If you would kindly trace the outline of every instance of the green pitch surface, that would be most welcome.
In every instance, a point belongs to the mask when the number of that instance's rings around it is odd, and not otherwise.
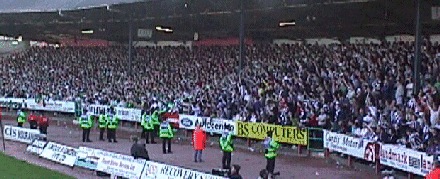
[[[56,171],[54,171],[38,166],[30,164],[24,161],[21,161],[9,156],[7,156],[2,153],[0,153],[0,179],[72,179],[74,178],[60,173]]]

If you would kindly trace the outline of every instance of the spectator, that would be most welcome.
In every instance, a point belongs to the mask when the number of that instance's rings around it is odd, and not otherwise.
[[[127,49],[123,47],[90,47],[32,48],[26,51],[0,58],[0,78],[3,83],[0,92],[0,97],[19,97],[38,98],[44,101],[62,100],[73,101],[78,100],[85,104],[99,104],[152,109],[165,106],[169,102],[175,103],[174,110],[191,114],[247,121],[299,126],[318,126],[335,131],[357,135],[370,134],[367,137],[395,143],[398,139],[410,137],[405,134],[406,128],[411,128],[413,143],[422,138],[420,145],[410,146],[426,146],[440,127],[438,114],[440,109],[439,45],[424,40],[423,46],[421,78],[422,90],[414,91],[412,62],[414,43],[404,42],[383,42],[379,44],[333,44],[329,45],[307,44],[286,44],[282,45],[258,44],[246,47],[248,52],[240,78],[236,71],[238,46],[216,47],[150,47],[134,48],[133,73],[129,75],[126,63]],[[382,136],[389,135],[383,139],[374,135],[374,128],[383,128]]]
[[[139,159],[144,159],[149,160],[149,157],[148,152],[145,147],[145,145],[139,144],[138,143],[138,139],[137,137],[133,137],[132,139],[134,142],[134,143],[131,148],[131,156],[132,156],[136,159],[141,158]]]
[[[232,165],[231,174],[232,175],[228,178],[233,179],[242,179],[242,177],[239,172],[240,172],[241,167],[238,165]]]
[[[260,171],[258,179],[269,179],[269,172],[265,169],[264,169]]]

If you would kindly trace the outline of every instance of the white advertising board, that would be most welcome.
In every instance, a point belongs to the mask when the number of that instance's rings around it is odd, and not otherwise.
[[[46,141],[36,140],[34,140],[30,146],[29,144],[26,150],[28,152],[32,154],[38,155],[42,155],[41,154],[43,151],[47,143]]]
[[[159,163],[150,161],[147,161],[145,165],[144,171],[142,173],[141,179],[155,179],[159,178],[174,179],[225,179],[224,177],[211,175],[212,174],[208,174],[201,172],[174,166]]]
[[[182,128],[191,130],[195,129],[196,125],[200,124],[202,129],[203,129],[207,132],[211,133],[222,134],[225,130],[229,130],[230,132],[234,132],[235,130],[235,122],[231,120],[222,119],[220,118],[200,117],[195,116],[191,115],[186,115],[180,114],[179,117],[179,127]]]
[[[115,107],[115,110],[116,116],[120,118],[120,120],[127,121],[140,122],[141,120],[141,112],[143,112],[139,109],[131,108]],[[111,106],[103,105],[89,105],[88,108],[88,113],[86,114],[93,115],[99,115],[100,113],[100,111],[104,111],[104,114],[108,114],[110,107]]]
[[[344,134],[340,134],[326,130],[323,130],[324,134],[324,138],[323,140],[324,144],[324,148],[330,149],[330,150],[338,152],[349,155],[369,161],[375,161],[375,143],[372,141],[365,140],[360,138],[352,137]]]
[[[75,166],[77,166],[85,168],[92,170],[96,170],[99,159],[98,152],[101,150],[85,147],[79,147],[77,150],[77,159],[75,163]]]
[[[5,124],[3,133],[6,140],[18,141],[19,142],[30,144],[36,139],[38,138],[40,134],[39,130],[35,129],[31,129],[19,127],[9,126],[11,125],[6,125]]]
[[[24,98],[0,98],[0,103],[5,103],[5,104],[9,102],[16,103],[20,103],[24,104],[22,106],[27,108],[28,109],[32,110],[47,111],[57,112],[74,113],[75,111],[75,102],[63,101],[56,101],[50,100],[38,102],[33,98],[26,99]]]
[[[424,176],[428,173],[433,169],[433,164],[434,158],[433,156],[429,156],[425,153],[399,146],[395,145],[385,144],[381,144],[380,157],[380,164],[388,166],[398,169],[415,174],[419,175]]]
[[[144,160],[134,159],[133,157],[124,155],[107,152],[103,151],[100,151],[96,153],[98,154],[99,158],[96,169],[98,171],[104,172],[113,175],[131,179],[137,179],[140,177],[145,164],[146,160]]]
[[[77,154],[76,149],[65,145],[59,144],[53,142],[49,142],[44,149],[40,156],[49,160],[69,166],[74,166],[77,156]]]

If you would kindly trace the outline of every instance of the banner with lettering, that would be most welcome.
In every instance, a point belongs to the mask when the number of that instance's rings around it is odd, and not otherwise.
[[[2,108],[6,108],[19,109],[23,107],[24,103],[23,101],[12,100],[8,98],[0,98],[0,107]]]
[[[238,137],[250,138],[264,140],[267,136],[267,131],[273,131],[273,138],[278,142],[292,144],[307,145],[308,141],[308,133],[307,129],[300,129],[296,127],[288,126],[274,125],[262,123],[245,122],[241,122],[237,121],[236,126],[235,135]]]
[[[141,176],[141,179],[155,179],[159,178],[174,179],[225,179],[224,177],[218,176],[213,175],[209,174],[180,167],[168,165],[150,161],[147,161]]]
[[[114,108],[115,110],[116,116],[120,118],[120,120],[127,121],[140,122],[141,118],[141,112],[143,112],[139,109],[131,108],[116,107]],[[99,115],[103,110],[104,114],[108,114],[110,110],[110,106],[106,105],[90,105],[87,107],[88,111],[87,114],[90,115]]]
[[[76,149],[65,145],[59,144],[53,142],[49,142],[44,149],[40,156],[49,160],[69,166],[74,166],[77,156],[77,154]]]
[[[211,133],[221,134],[226,130],[228,130],[234,133],[235,129],[235,122],[231,120],[222,119],[220,118],[200,117],[192,115],[179,115],[179,127],[185,129],[194,130],[196,126],[200,124],[201,128],[205,130],[206,132]]]
[[[427,175],[433,168],[434,156],[429,156],[425,153],[399,146],[395,145],[387,144],[381,144],[380,157],[380,164],[388,166],[398,169],[415,174],[423,176]]]
[[[323,142],[324,144],[324,148],[330,149],[330,150],[338,152],[352,156],[369,161],[375,161],[376,151],[376,146],[375,142],[359,138],[333,132],[327,130],[323,130],[324,134]]]
[[[98,162],[100,158],[97,153],[101,150],[85,147],[79,147],[77,151],[77,159],[75,163],[75,166],[77,166],[85,168],[92,170],[96,170]]]
[[[3,106],[11,104],[15,106],[16,106],[21,103],[21,107],[23,107],[31,110],[48,111],[57,112],[74,113],[75,111],[75,104],[74,102],[64,101],[59,101],[49,100],[45,101],[41,100],[37,100],[34,98],[27,98],[29,99],[23,98],[0,98],[0,103]]]
[[[35,140],[27,147],[26,151],[32,154],[38,155],[42,155],[40,154],[42,153],[44,149],[47,144],[47,142],[45,141],[39,140]]]
[[[39,130],[35,129],[31,129],[19,127],[9,126],[11,125],[5,125],[3,131],[4,129],[3,133],[6,140],[9,140],[16,141],[24,143],[31,144],[34,140],[39,138],[40,134]]]
[[[101,151],[97,151],[99,158],[96,170],[99,171],[113,175],[131,179],[137,179],[140,177],[145,164],[146,160],[134,159],[133,157],[109,152]]]

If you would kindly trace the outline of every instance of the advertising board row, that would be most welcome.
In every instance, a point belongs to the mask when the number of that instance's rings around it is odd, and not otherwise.
[[[189,130],[193,130],[198,125],[208,133],[221,134],[227,131],[232,133],[238,137],[257,139],[261,140],[265,138],[268,131],[274,131],[274,138],[282,143],[307,145],[308,137],[308,133],[307,129],[301,129],[294,127],[283,126],[260,123],[237,122],[230,120],[220,118],[202,117],[191,115],[178,114],[168,115],[167,117],[170,122],[176,125],[172,126]],[[6,104],[10,102],[17,103],[25,103],[29,109],[50,111],[67,112],[75,112],[75,102],[64,102],[58,101],[46,102],[46,104],[36,103],[34,99],[8,98],[0,98],[0,104]],[[142,110],[134,108],[115,107],[115,113],[122,121],[141,122]],[[107,105],[88,105],[87,107],[89,115],[98,115],[102,112],[107,115],[111,107]],[[32,140],[28,139],[29,144]]]
[[[227,131],[232,132],[235,136],[239,137],[257,139],[262,140],[266,138],[268,131],[273,131],[273,136],[278,142],[292,144],[307,145],[308,141],[308,133],[307,129],[301,129],[296,127],[288,126],[274,125],[263,123],[244,122],[228,120],[219,118],[201,117],[190,115],[179,115],[179,126],[184,129],[193,130],[198,125],[207,132],[218,134],[221,134]]]
[[[135,159],[131,156],[85,147],[74,148],[69,146],[53,142],[48,142],[35,139],[27,147],[26,151],[30,153],[66,166],[74,167],[74,166],[107,173],[116,176],[132,179],[153,179],[157,178],[180,179],[225,179],[222,177],[213,175],[180,167],[151,161],[147,161],[143,159]]]
[[[81,167],[93,170],[101,171],[110,174],[127,178],[155,179],[156,178],[185,179],[189,178],[190,179],[220,179],[224,177],[215,176],[201,172],[196,171],[175,166],[168,165],[156,162],[136,159],[130,156],[109,152],[104,151],[102,150],[84,147],[79,147],[77,154],[78,154],[77,159],[75,165]]]
[[[75,111],[75,103],[73,102],[61,101],[55,101],[51,100],[45,101],[41,100],[39,101],[33,98],[0,98],[0,107],[10,107],[15,109],[20,108],[26,108],[31,110],[46,111],[55,112],[74,113]]]
[[[354,137],[325,130],[324,131],[324,148],[341,153],[352,156],[372,162],[378,159],[380,160],[380,164],[408,172],[418,175],[424,176],[430,172],[434,167],[434,156],[425,153],[410,149],[408,149],[403,146],[388,144],[383,144],[360,138]]]
[[[71,167],[76,166],[92,170],[99,171],[126,178],[159,178],[182,179],[197,179],[201,178],[206,179],[218,179],[223,178],[201,172],[151,161],[135,159],[131,156],[119,154],[98,149],[83,147],[76,148],[53,142],[48,142],[39,140],[40,131],[34,129],[30,129],[5,125],[3,133],[5,139],[29,144],[25,151],[30,153],[63,165],[69,166]]]

